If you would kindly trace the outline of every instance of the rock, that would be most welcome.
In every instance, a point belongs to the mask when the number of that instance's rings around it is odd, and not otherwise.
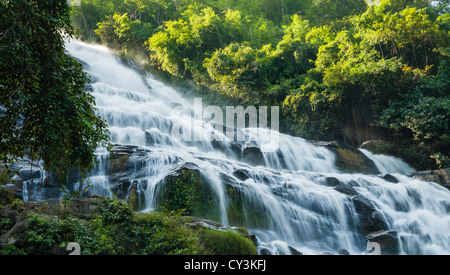
[[[261,248],[259,251],[259,255],[266,256],[272,255],[270,250],[266,248]]]
[[[342,171],[348,173],[358,173],[376,175],[380,174],[380,172],[373,161],[356,148],[339,141],[334,141],[330,142],[326,142],[314,143],[315,145],[324,147],[328,149],[333,152],[336,156],[336,166]]]
[[[371,201],[361,195],[358,195],[351,198],[352,201],[359,216],[360,221],[361,229],[363,233],[374,232],[374,231],[383,230],[387,228],[387,224],[382,215],[373,205]]]
[[[358,194],[358,193],[353,187],[345,186],[338,186],[334,188],[334,189],[339,192],[349,196],[357,196]]]
[[[22,168],[19,172],[20,177],[23,181],[27,181],[33,179],[41,179],[41,172],[39,168],[40,167],[34,166],[32,168],[30,167]]]
[[[289,246],[289,249],[291,253],[291,255],[302,255],[304,254],[291,246]]]
[[[337,178],[331,177],[326,177],[325,180],[326,185],[329,186],[334,187],[342,185],[342,184]]]
[[[175,211],[184,209],[187,213],[189,215],[217,221],[221,220],[219,200],[218,196],[209,182],[202,175],[198,166],[193,163],[183,163],[173,169],[157,187],[156,193],[157,209],[166,209],[171,211]]]
[[[92,84],[85,84],[85,86],[84,90],[88,92],[93,92],[94,90]]]
[[[257,147],[252,145],[246,144],[243,150],[242,157],[244,161],[251,165],[258,166],[264,166],[265,164],[264,156],[260,148]]]
[[[249,176],[249,172],[243,169],[239,169],[233,172],[233,176],[234,176],[238,179],[242,181],[244,181],[250,178]]]
[[[365,197],[359,194],[353,187],[343,186],[338,186],[333,189],[348,196],[349,199],[353,204],[358,215],[360,222],[360,228],[363,234],[368,234],[368,233],[386,229],[387,228],[387,224],[383,217],[381,213],[376,209],[371,201]]]
[[[399,183],[399,180],[393,176],[389,174],[383,174],[385,175],[380,175],[380,177],[389,182],[394,183]]]
[[[409,176],[415,177],[421,180],[426,181],[434,182],[439,184],[449,189],[450,189],[450,170],[448,169],[438,169],[440,170],[421,171],[413,173]]]
[[[367,242],[378,243],[380,246],[382,255],[394,255],[398,254],[399,250],[399,244],[398,233],[395,231],[377,231],[366,235],[366,238]]]
[[[272,219],[272,214],[266,207],[263,202],[253,199],[252,195],[244,185],[228,185],[225,189],[228,202],[226,208],[229,223],[238,226],[253,228],[264,229],[270,228]]]
[[[344,249],[340,249],[338,252],[339,255],[350,255],[350,252],[348,250]]]

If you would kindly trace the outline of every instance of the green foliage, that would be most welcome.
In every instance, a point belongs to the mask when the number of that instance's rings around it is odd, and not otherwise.
[[[178,78],[192,79],[203,88],[201,95],[214,100],[230,99],[240,105],[282,105],[281,130],[309,139],[343,140],[356,146],[367,140],[384,138],[418,158],[427,158],[423,161],[414,160],[412,164],[424,168],[434,168],[428,162],[434,158],[441,164],[448,155],[448,75],[450,31],[449,0],[352,1],[308,0],[273,1],[259,0],[215,0],[197,1],[193,0],[173,1],[152,0],[116,1],[105,4],[103,0],[86,0],[78,11],[74,10],[75,20],[82,30],[98,28],[97,33],[104,43],[125,50],[146,42],[142,49],[148,53],[151,65]],[[147,24],[139,39],[132,29],[134,23],[138,29]],[[418,152],[412,152],[407,146],[415,147]]]
[[[32,158],[43,160],[47,171],[57,171],[62,180],[71,167],[78,167],[84,172],[93,167],[94,153],[100,144],[105,144],[107,139],[107,127],[105,121],[95,115],[94,98],[90,93],[84,90],[88,78],[79,63],[64,52],[64,38],[73,37],[74,31],[70,24],[70,8],[65,1],[55,0],[48,1],[40,0],[32,1],[14,0],[0,2],[0,28],[3,32],[0,43],[0,86],[2,90],[0,97],[1,114],[0,131],[0,156],[5,163],[24,156],[25,150],[29,149]]]
[[[16,246],[12,245],[6,245],[1,247],[3,248],[0,251],[0,255],[27,255],[22,249],[18,249]]]
[[[199,253],[198,246],[199,237],[191,230],[185,227],[186,218],[182,217],[181,212],[172,212],[170,213],[156,212],[151,215],[142,216],[140,219],[140,224],[142,224],[142,239],[141,241],[145,246],[142,252],[143,254],[160,255],[196,255]]]
[[[59,246],[56,242],[60,237],[58,228],[54,225],[58,225],[58,221],[56,217],[45,216],[41,218],[38,214],[34,214],[29,216],[26,226],[28,230],[21,236],[20,241],[28,254],[44,255],[47,254],[56,254],[55,249]]]
[[[0,221],[0,235],[1,235],[7,232],[14,226],[14,222],[10,219],[9,218],[5,218]]]
[[[13,245],[3,246],[0,255],[67,255],[66,246],[72,242],[80,243],[81,255],[189,255],[227,253],[231,255],[240,255],[244,254],[253,255],[256,249],[251,241],[237,233],[227,232],[219,232],[215,233],[209,229],[206,235],[202,228],[194,230],[185,225],[191,220],[181,212],[154,212],[147,214],[133,212],[128,204],[123,201],[108,199],[101,199],[94,217],[88,220],[81,220],[67,215],[59,217],[32,213],[28,215],[24,230],[12,237],[17,238],[18,242]],[[0,223],[0,233],[10,230],[14,223],[9,219],[3,219]],[[210,245],[219,245],[211,248]]]

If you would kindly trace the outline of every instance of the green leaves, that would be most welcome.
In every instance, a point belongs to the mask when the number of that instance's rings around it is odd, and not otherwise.
[[[66,172],[73,167],[77,167],[84,172],[93,167],[94,151],[100,145],[106,144],[107,136],[107,125],[101,118],[95,115],[94,98],[83,89],[88,79],[80,64],[64,52],[64,37],[71,37],[75,34],[69,20],[70,9],[65,1],[35,1],[11,0],[0,4],[1,30],[10,30],[4,34],[0,43],[0,86],[3,90],[0,96],[0,105],[2,109],[0,127],[0,151],[5,162],[24,155],[25,150],[29,149],[31,157],[44,160],[46,170],[57,172],[63,183]]]

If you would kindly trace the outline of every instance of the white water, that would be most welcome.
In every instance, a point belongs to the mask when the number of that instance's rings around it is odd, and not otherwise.
[[[412,167],[402,160],[398,158],[390,156],[382,155],[378,154],[374,154],[369,151],[365,149],[358,149],[368,157],[373,160],[376,166],[382,174],[396,173],[408,175],[416,171]]]
[[[342,173],[334,165],[335,156],[325,148],[315,146],[302,139],[271,132],[267,136],[279,139],[279,150],[275,153],[264,153],[265,166],[254,167],[243,162],[232,154],[231,144],[227,142],[221,150],[217,150],[211,142],[182,143],[172,138],[171,128],[174,123],[181,122],[194,128],[194,132],[211,131],[201,122],[173,112],[174,106],[183,105],[192,110],[193,101],[184,98],[175,90],[154,79],[150,74],[143,75],[123,64],[105,47],[88,45],[78,42],[69,42],[66,47],[70,54],[88,64],[86,71],[93,76],[95,82],[92,86],[99,113],[109,124],[113,144],[134,145],[147,150],[143,166],[145,172],[134,175],[139,194],[145,197],[146,207],[142,211],[152,211],[155,207],[154,194],[167,174],[181,163],[188,162],[196,164],[215,190],[220,201],[221,224],[232,226],[227,215],[228,200],[221,175],[225,175],[237,182],[245,200],[253,206],[253,212],[268,213],[269,220],[266,228],[249,228],[251,233],[256,235],[260,241],[259,249],[269,250],[273,254],[290,254],[289,245],[305,254],[335,253],[341,248],[346,249],[352,254],[363,254],[366,248],[366,241],[358,229],[359,220],[355,207],[345,194],[339,192],[326,184],[326,177],[332,177],[340,181],[342,186],[350,186],[373,203],[376,209],[383,214],[390,230],[397,230],[400,240],[400,254],[450,254],[450,191],[436,184],[424,182],[405,176],[412,171],[405,163],[398,159],[363,152],[373,160],[381,172],[394,174],[400,183],[394,184],[376,176]],[[103,169],[109,154],[102,147],[97,151],[100,163],[90,179],[91,193],[111,196],[110,180]],[[249,177],[243,181],[238,180],[232,173],[238,169],[245,170]],[[148,142],[149,135],[154,142]]]

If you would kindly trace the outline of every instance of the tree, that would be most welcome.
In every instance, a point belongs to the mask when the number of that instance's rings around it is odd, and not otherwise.
[[[82,173],[93,167],[95,152],[99,145],[107,145],[108,134],[106,122],[95,114],[94,97],[84,89],[88,78],[81,64],[64,52],[64,39],[73,37],[74,31],[70,23],[70,8],[65,0],[9,0],[0,2],[0,85],[1,89],[0,100],[0,157],[6,163],[24,156],[28,148],[32,158],[44,160],[46,170],[55,172],[63,179],[69,168],[79,168]]]

